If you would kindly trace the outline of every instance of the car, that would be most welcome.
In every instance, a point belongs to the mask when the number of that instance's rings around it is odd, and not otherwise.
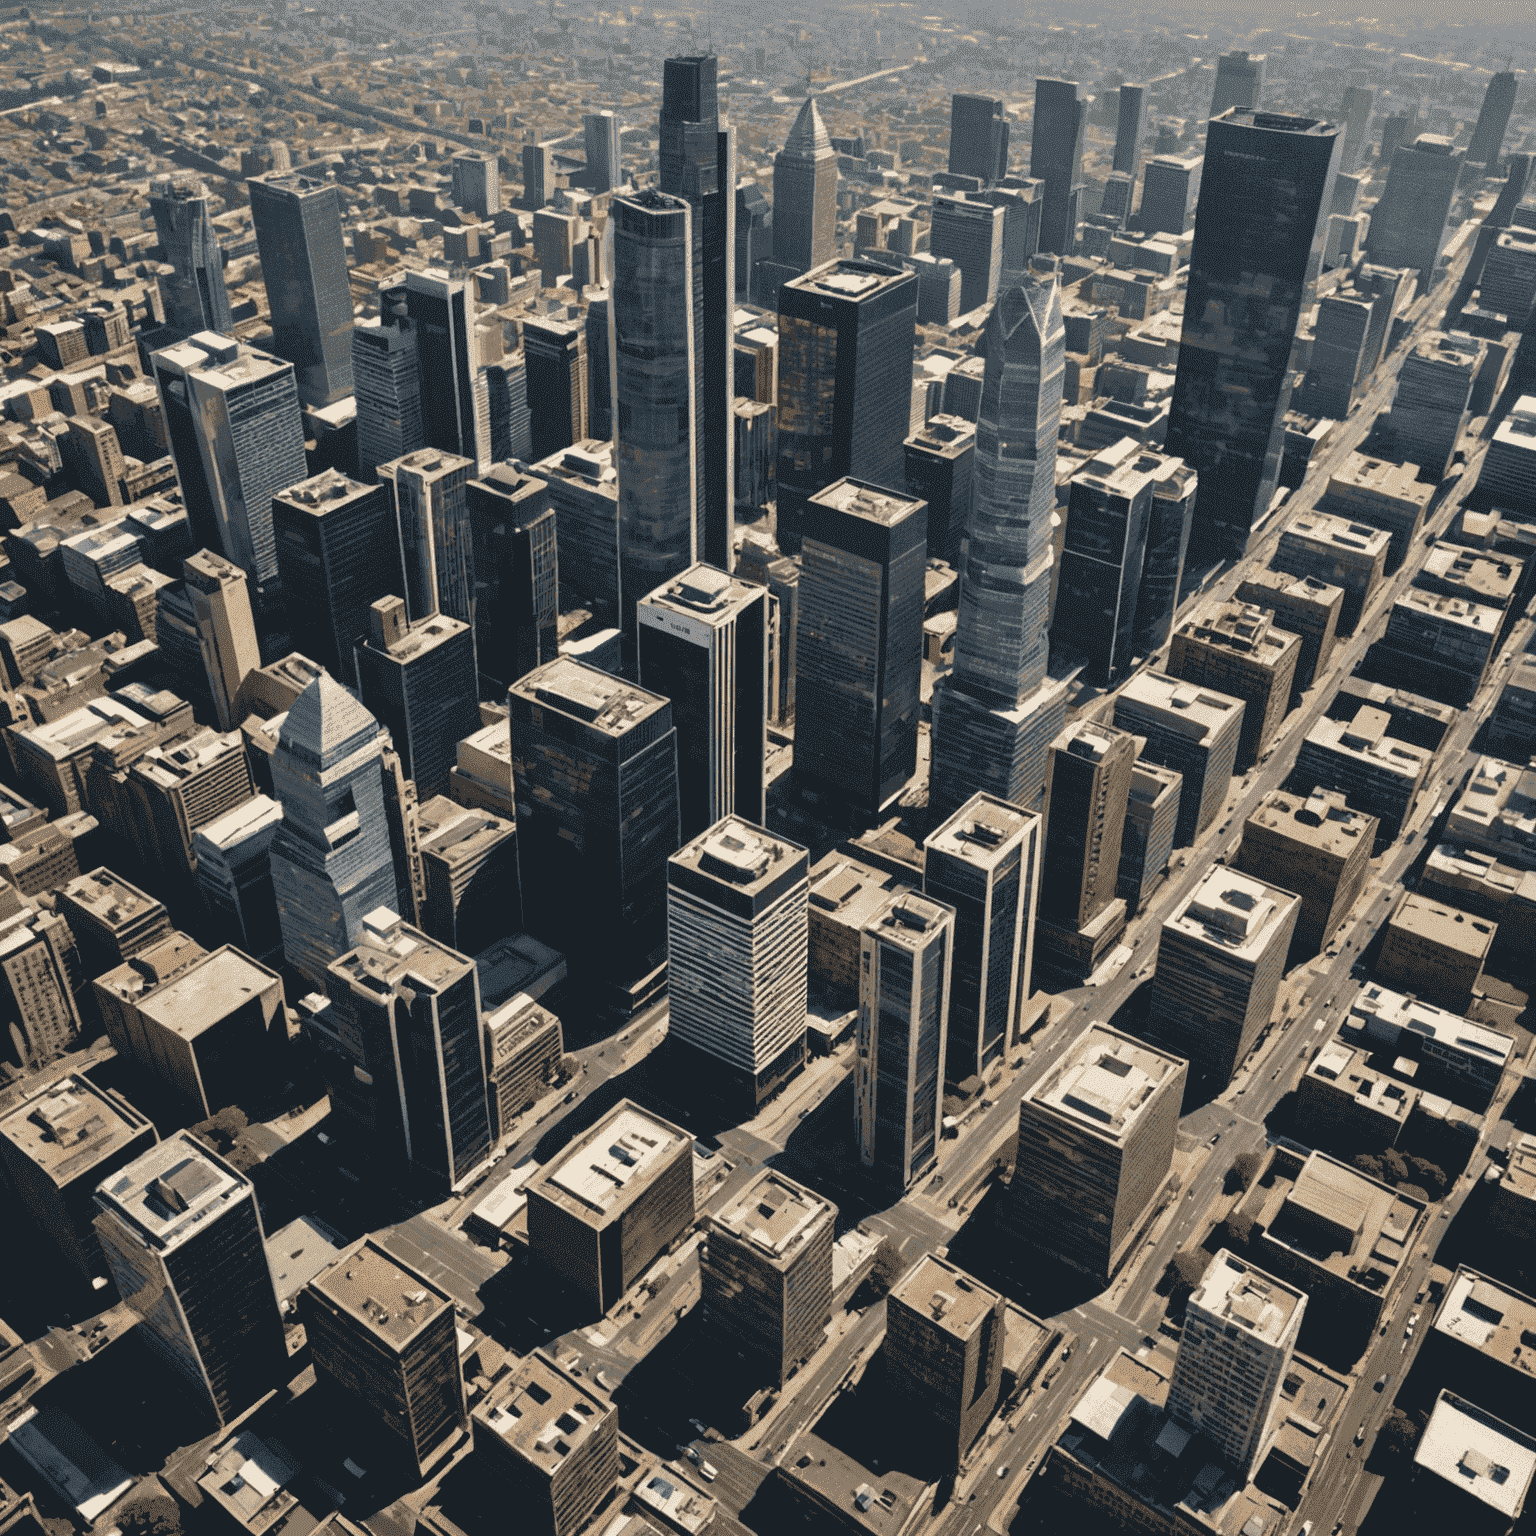
[[[1310,1536],[1313,1524],[1311,1520],[1304,1522],[1297,1532],[1295,1536]]]
[[[1365,1438],[1366,1426],[1363,1421],[1358,1427],[1355,1433],[1353,1442],[1355,1446],[1359,1446],[1363,1444]]]
[[[712,1464],[700,1458],[697,1463],[700,1474],[706,1482],[713,1482],[718,1475],[718,1471]]]
[[[1000,1479],[1006,1478],[1010,1470],[1009,1466],[1005,1464],[999,1468],[996,1475]]]
[[[1070,1344],[1062,1350],[1061,1359],[1065,1361],[1070,1359],[1072,1352],[1072,1346]]]
[[[707,1433],[707,1426],[695,1418],[690,1418],[688,1422],[698,1435],[703,1436]]]
[[[1379,1393],[1383,1391],[1385,1387],[1390,1381],[1390,1373],[1386,1373],[1379,1377],[1374,1384],[1373,1390]]]
[[[1217,1145],[1221,1138],[1221,1133],[1217,1132],[1210,1137],[1208,1144],[1213,1147]]]
[[[702,1460],[700,1453],[693,1447],[679,1445],[678,1452],[687,1460],[697,1466],[701,1464]]]

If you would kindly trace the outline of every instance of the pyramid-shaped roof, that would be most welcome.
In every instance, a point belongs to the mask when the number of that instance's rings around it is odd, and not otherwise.
[[[281,746],[294,745],[326,767],[346,756],[359,745],[377,735],[380,728],[374,716],[327,672],[321,671],[292,704],[280,733]]]
[[[819,112],[814,97],[808,97],[804,103],[785,143],[784,150],[787,153],[811,156],[822,150],[830,151],[832,147],[830,138]]]
[[[999,335],[1009,349],[1032,343],[1037,348],[1062,324],[1058,287],[1054,278],[1044,281],[1032,273],[1025,273],[1000,293],[989,319],[989,329]],[[988,337],[988,355],[991,351],[991,336]]]

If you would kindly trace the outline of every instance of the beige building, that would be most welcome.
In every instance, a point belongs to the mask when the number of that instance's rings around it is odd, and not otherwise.
[[[1455,1012],[1464,1010],[1478,981],[1497,932],[1497,924],[1408,891],[1388,922],[1375,973],[1383,983]]]

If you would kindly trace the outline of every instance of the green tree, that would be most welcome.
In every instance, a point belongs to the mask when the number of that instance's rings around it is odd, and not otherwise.
[[[1375,1448],[1383,1454],[1396,1457],[1405,1457],[1412,1454],[1420,1437],[1421,1429],[1401,1410],[1394,1407],[1389,1413],[1378,1434]]]
[[[1228,1170],[1224,1180],[1224,1189],[1228,1194],[1246,1191],[1252,1184],[1262,1165],[1262,1156],[1258,1151],[1250,1150],[1239,1155]]]
[[[125,1510],[116,1520],[124,1536],[181,1536],[182,1526],[179,1505],[168,1495],[162,1493],[153,1495]]]
[[[1223,1222],[1223,1231],[1227,1245],[1236,1250],[1241,1251],[1251,1242],[1254,1233],[1255,1223],[1254,1218],[1240,1209],[1234,1209]]]
[[[1438,1199],[1443,1195],[1450,1182],[1445,1171],[1435,1164],[1421,1157],[1410,1155],[1405,1159],[1412,1178],[1431,1192],[1432,1197]]]
[[[1191,1291],[1198,1285],[1203,1278],[1209,1263],[1209,1257],[1198,1249],[1182,1250],[1175,1254],[1171,1266],[1174,1275],[1175,1287]]]

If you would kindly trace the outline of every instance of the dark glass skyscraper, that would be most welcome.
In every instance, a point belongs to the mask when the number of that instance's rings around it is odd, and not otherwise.
[[[508,464],[496,464],[483,478],[466,482],[466,499],[475,543],[478,661],[482,674],[506,685],[558,655],[558,558],[556,524],[547,482]]]
[[[234,325],[223,272],[222,257],[212,220],[207,187],[196,178],[182,176],[159,179],[152,186],[149,200],[164,258],[174,269],[173,275],[159,278],[167,325],[187,335],[206,330],[229,335]]]
[[[1121,84],[1118,91],[1117,127],[1112,170],[1129,176],[1134,180],[1139,170],[1141,141],[1145,130],[1145,88],[1138,85]]]
[[[1032,132],[1030,175],[1044,183],[1038,250],[1048,253],[1070,254],[1074,246],[1086,121],[1086,103],[1080,96],[1077,82],[1052,79],[1036,79]]]
[[[1469,163],[1493,168],[1500,159],[1504,140],[1516,96],[1517,80],[1513,72],[1497,72],[1490,78],[1466,157]]]
[[[1235,108],[1210,122],[1166,451],[1196,470],[1201,482],[1190,546],[1196,559],[1238,558],[1247,550],[1251,529],[1267,512],[1278,481],[1284,417],[1290,398],[1291,358],[1300,316],[1320,254],[1339,146],[1337,129],[1317,119]]]
[[[1236,50],[1218,58],[1209,117],[1219,117],[1233,107],[1257,109],[1264,84],[1266,55],[1251,56],[1244,50]]]
[[[353,392],[351,345],[353,314],[338,190],[334,184],[292,171],[268,173],[247,182],[262,272],[270,308],[274,351],[295,366],[299,395],[308,406],[332,406]]]
[[[470,284],[440,269],[408,273],[406,283],[407,310],[417,342],[418,365],[423,386],[419,394],[425,446],[465,457],[478,465],[490,462],[488,385],[480,367]]]
[[[1009,137],[1009,125],[1004,116],[1004,105],[1001,101],[971,94],[957,93],[952,97],[948,170],[951,174],[974,177],[986,184],[998,182],[1007,172]]]
[[[1464,157],[1445,136],[1424,134],[1410,144],[1399,145],[1392,157],[1385,187],[1373,212],[1365,244],[1371,263],[1392,268],[1407,268],[1417,272],[1420,293],[1429,286],[1445,243],[1447,224]]]
[[[779,451],[776,472],[779,546],[787,553],[798,553],[806,499],[847,474],[887,487],[903,484],[904,444],[910,428],[911,377],[918,287],[917,275],[869,261],[841,259],[784,284],[779,293]]]
[[[660,117],[660,190],[685,200],[693,207],[694,363],[697,555],[725,570],[733,561],[734,491],[733,347],[735,232],[735,156],[732,130],[720,122],[716,82],[717,58],[709,55],[666,59],[664,66],[663,99]]]

